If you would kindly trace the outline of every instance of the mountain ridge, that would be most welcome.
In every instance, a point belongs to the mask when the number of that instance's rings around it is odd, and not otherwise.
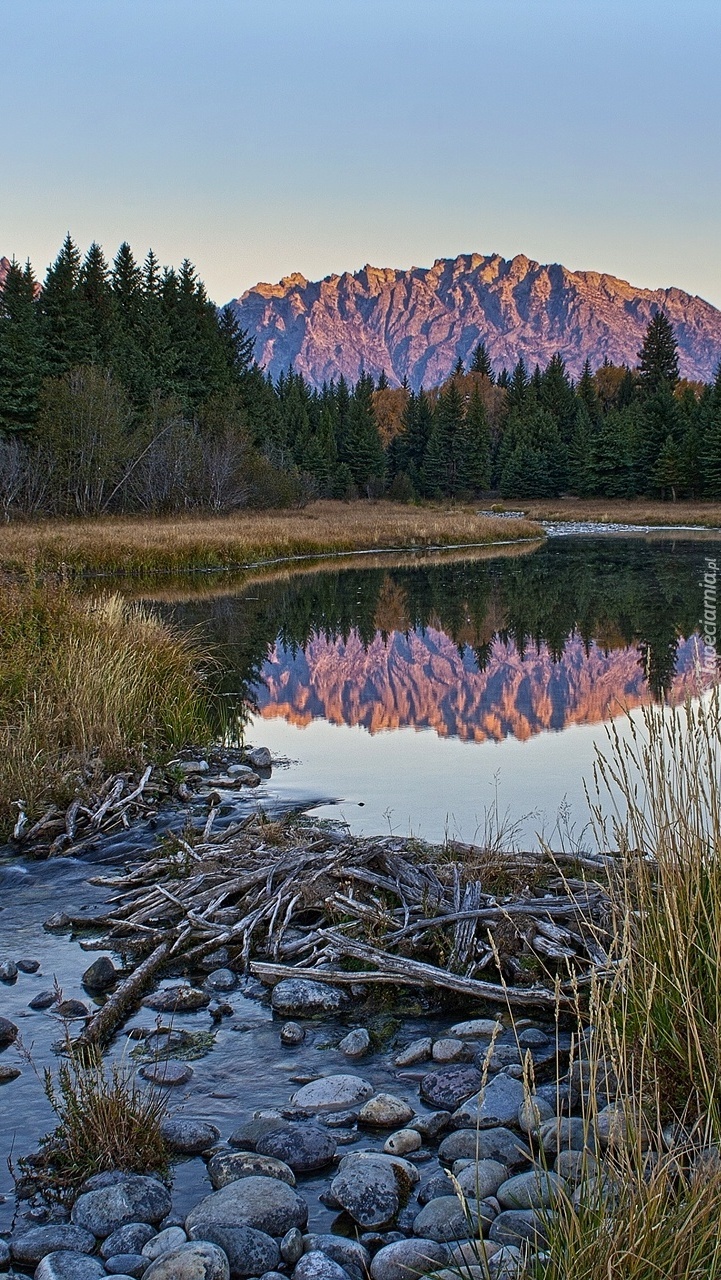
[[[475,253],[437,259],[431,267],[400,269],[367,265],[360,270],[310,281],[297,271],[275,284],[259,283],[231,302],[240,323],[256,341],[256,358],[274,378],[291,366],[315,386],[342,374],[354,383],[363,369],[377,377],[383,370],[392,386],[406,379],[411,387],[438,385],[448,377],[460,357],[467,366],[477,343],[483,340],[496,370],[510,368],[522,357],[530,368],[560,352],[571,375],[578,377],[587,357],[595,367],[607,359],[612,363],[634,365],[648,322],[659,308],[665,311],[676,329],[682,377],[700,381],[711,380],[721,357],[721,311],[703,299],[676,288],[644,289],[605,272],[572,271],[561,264],[540,264],[520,253],[512,259]]]

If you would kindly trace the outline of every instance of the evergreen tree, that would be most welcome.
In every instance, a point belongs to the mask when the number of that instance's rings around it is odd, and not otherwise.
[[[93,241],[78,272],[78,293],[80,298],[83,321],[87,336],[87,347],[85,355],[87,362],[106,368],[110,367],[113,345],[115,314],[114,302],[107,264],[101,247]]]
[[[355,484],[360,491],[370,496],[373,491],[382,487],[385,463],[384,453],[373,406],[373,379],[367,375],[362,375],[357,383],[349,405],[344,452],[340,457],[348,466]]]
[[[507,405],[509,409],[520,408],[523,404],[529,391],[529,380],[525,364],[522,358],[516,364],[508,384],[507,395]]]
[[[494,378],[491,362],[484,342],[480,342],[476,347],[473,355],[470,372],[484,375],[493,384]]]
[[[721,500],[721,364],[719,364],[712,392],[705,407],[703,430],[703,491],[705,496],[714,500]]]
[[[649,323],[642,347],[638,354],[640,383],[643,394],[647,396],[656,393],[662,383],[666,383],[673,392],[679,380],[679,372],[678,349],[674,329],[664,312],[658,310]]]
[[[58,376],[87,361],[90,356],[88,331],[85,322],[85,310],[78,286],[80,271],[80,254],[69,233],[55,261],[48,270],[39,299],[39,313],[41,318],[44,358],[49,373]]]
[[[33,426],[37,414],[39,389],[43,373],[42,351],[35,298],[35,282],[29,262],[24,270],[12,259],[0,297],[0,432],[26,432]]]
[[[491,439],[489,425],[484,403],[478,387],[475,385],[457,437],[456,447],[458,492],[476,493],[489,488],[491,469]]]

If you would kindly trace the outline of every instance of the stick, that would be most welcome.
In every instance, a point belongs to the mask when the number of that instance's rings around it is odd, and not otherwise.
[[[164,940],[154,950],[116,989],[96,1015],[92,1018],[75,1042],[78,1047],[107,1043],[117,1029],[138,1003],[143,992],[167,958],[170,950],[170,943]]]

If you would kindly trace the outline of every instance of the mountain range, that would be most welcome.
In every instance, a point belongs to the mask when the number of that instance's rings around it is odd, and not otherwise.
[[[401,270],[368,266],[357,272],[332,275],[313,283],[297,272],[275,284],[259,283],[231,303],[243,328],[255,339],[255,357],[274,378],[291,366],[315,386],[342,374],[352,384],[363,370],[378,377],[383,370],[392,386],[406,380],[413,389],[437,385],[450,375],[459,358],[467,365],[478,342],[484,342],[496,372],[513,366],[521,356],[529,367],[543,366],[559,351],[570,374],[577,378],[587,357],[594,368],[606,361],[634,366],[649,320],[658,309],[664,310],[676,329],[682,377],[710,381],[721,359],[721,312],[705,300],[676,288],[644,289],[602,272],[569,270],[560,264],[542,265],[520,254],[511,260],[474,253],[436,261],[432,267]]]

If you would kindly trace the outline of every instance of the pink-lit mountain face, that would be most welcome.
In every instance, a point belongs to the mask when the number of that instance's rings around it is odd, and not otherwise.
[[[469,741],[500,741],[510,736],[524,741],[542,732],[577,725],[599,723],[653,700],[635,646],[605,651],[593,642],[587,651],[579,637],[569,638],[560,659],[555,662],[545,645],[521,655],[513,644],[494,640],[486,669],[480,671],[470,649],[461,654],[451,638],[431,627],[424,633],[392,633],[384,640],[380,632],[366,649],[355,632],[346,642],[315,636],[303,651],[276,646],[263,668],[263,684],[256,692],[262,717],[281,717],[301,727],[318,718],[340,725],[362,726],[372,733],[408,727]],[[675,705],[699,692],[696,638],[680,642],[675,675],[667,700]]]
[[[297,272],[275,284],[257,284],[233,303],[240,323],[254,337],[256,358],[275,378],[291,365],[316,386],[341,374],[354,383],[363,369],[377,377],[383,369],[393,386],[406,378],[412,388],[437,385],[450,375],[459,357],[467,364],[478,341],[484,341],[496,370],[513,366],[521,356],[532,370],[537,361],[542,367],[559,351],[573,376],[578,376],[587,357],[595,368],[605,360],[634,367],[648,322],[658,308],[665,311],[677,331],[682,377],[709,382],[721,358],[721,310],[676,288],[646,290],[609,275],[591,271],[573,272],[560,265],[541,265],[521,255],[509,261],[495,255],[470,254],[436,261],[431,268],[392,269],[370,267],[311,283]]]

